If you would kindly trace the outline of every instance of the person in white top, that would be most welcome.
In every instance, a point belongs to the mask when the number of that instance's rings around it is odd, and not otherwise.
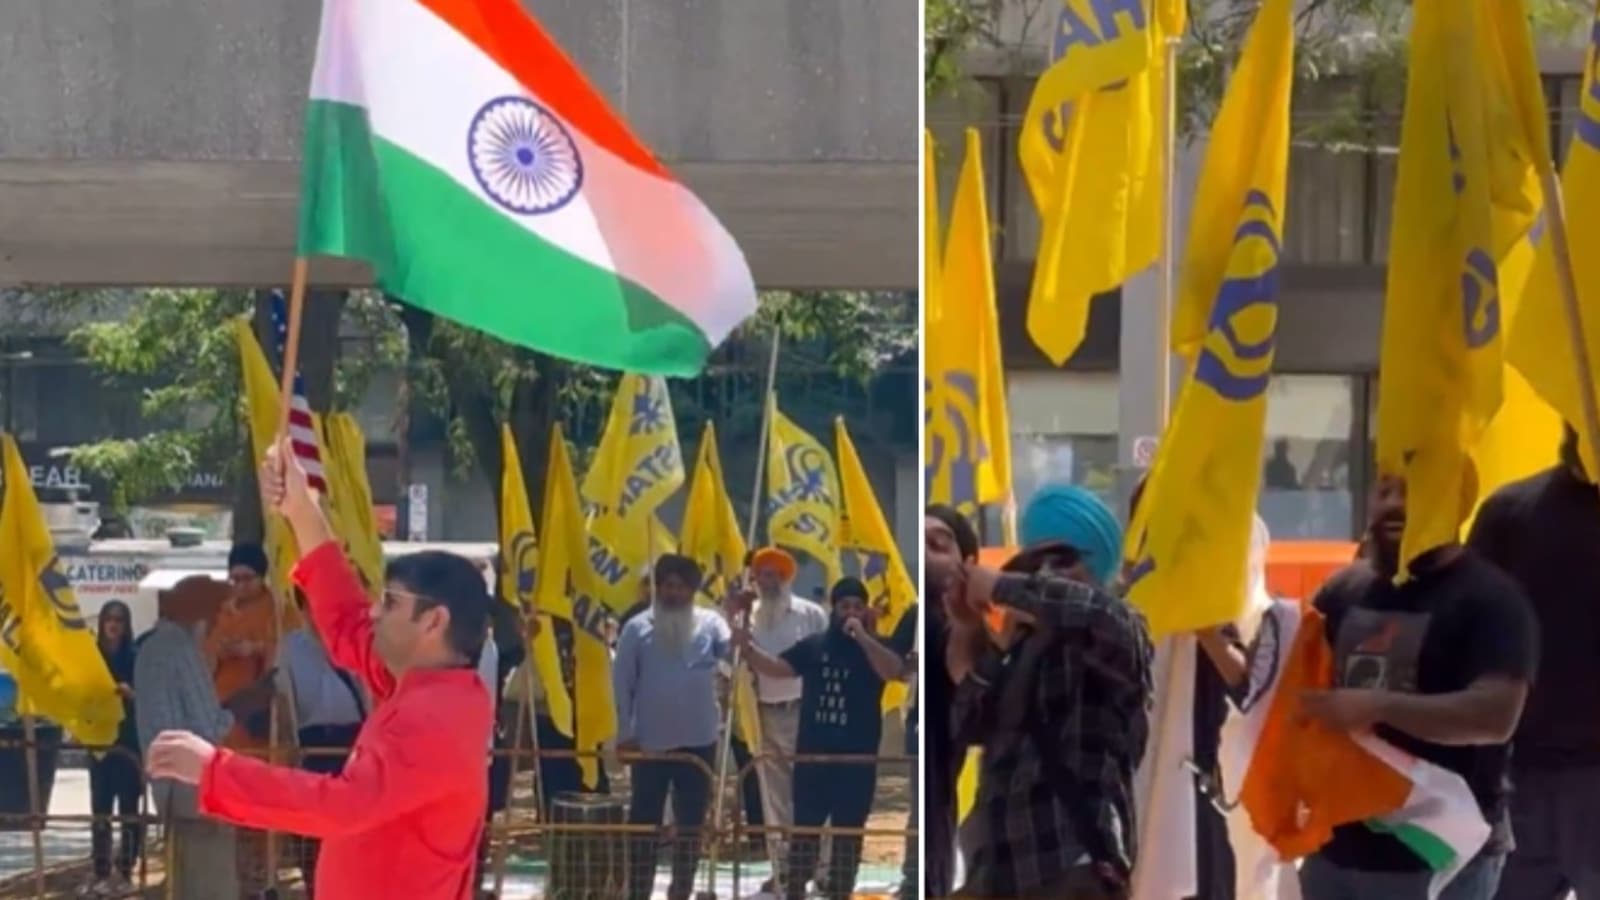
[[[777,829],[793,827],[793,760],[799,725],[802,680],[798,678],[776,678],[756,675],[762,758],[758,763],[763,792],[765,825]],[[759,648],[776,657],[804,639],[827,630],[828,615],[819,604],[793,594],[792,586],[798,565],[789,553],[773,546],[755,551],[750,562],[758,593],[751,615],[751,636]],[[781,830],[768,833],[769,848],[776,859],[787,859],[786,844]]]

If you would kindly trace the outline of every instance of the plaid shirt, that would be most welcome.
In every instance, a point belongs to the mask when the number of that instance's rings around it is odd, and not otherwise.
[[[996,587],[995,602],[1033,615],[1039,625],[1003,654],[992,649],[956,689],[953,729],[958,746],[981,744],[984,756],[975,807],[961,830],[968,871],[965,889],[981,896],[1016,896],[1061,883],[1073,870],[1098,862],[1128,876],[1137,857],[1133,777],[1147,744],[1153,650],[1143,618],[1121,599],[1073,582],[1043,576],[1005,575]]]

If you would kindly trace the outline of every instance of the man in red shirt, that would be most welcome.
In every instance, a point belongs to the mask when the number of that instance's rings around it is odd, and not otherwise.
[[[441,552],[414,553],[388,564],[382,601],[373,606],[334,537],[300,466],[284,444],[270,453],[260,475],[266,506],[286,517],[304,554],[293,576],[307,598],[310,616],[334,663],[362,678],[375,702],[342,772],[330,776],[272,765],[219,748],[190,732],[172,731],[159,734],[146,757],[150,776],[198,785],[200,812],[237,825],[287,832],[323,840],[314,893],[322,900],[405,897],[409,900],[466,900],[474,896],[473,874],[487,803],[485,768],[492,717],[492,701],[474,669],[485,639],[491,601],[482,577],[468,559]]]

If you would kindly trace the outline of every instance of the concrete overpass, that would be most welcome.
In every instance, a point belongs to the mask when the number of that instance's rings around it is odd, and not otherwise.
[[[315,43],[318,0],[8,0],[0,5],[0,285],[278,285],[289,277],[294,235],[301,117]],[[918,285],[919,0],[523,0],[647,142],[719,214],[741,243],[762,287],[910,289]],[[367,277],[360,267],[324,260],[312,268],[315,283],[360,285]]]

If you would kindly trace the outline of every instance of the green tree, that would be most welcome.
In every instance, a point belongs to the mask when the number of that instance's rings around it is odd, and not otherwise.
[[[300,357],[309,403],[318,411],[353,408],[379,369],[400,372],[394,422],[404,483],[412,438],[442,427],[456,476],[485,477],[498,498],[501,461],[500,422],[512,423],[535,510],[539,508],[550,424],[560,417],[577,447],[587,451],[598,437],[618,375],[519,348],[369,291],[313,292],[306,302]],[[177,489],[196,471],[232,472],[239,487],[234,518],[240,536],[252,536],[260,520],[246,434],[237,352],[229,324],[236,316],[254,314],[258,336],[271,352],[266,293],[216,290],[155,290],[115,292],[49,292],[11,296],[7,303],[35,310],[35,319],[95,320],[72,329],[68,343],[94,366],[106,388],[138,396],[144,433],[113,437],[72,448],[73,462],[108,482],[114,509]],[[679,423],[686,442],[692,441],[705,418],[716,418],[724,440],[735,444],[754,437],[760,418],[759,396],[771,334],[776,328],[783,346],[778,385],[792,413],[820,428],[836,413],[860,414],[869,382],[890,363],[907,360],[917,347],[915,295],[841,291],[804,294],[766,293],[759,312],[713,355],[703,378],[671,381]]]

